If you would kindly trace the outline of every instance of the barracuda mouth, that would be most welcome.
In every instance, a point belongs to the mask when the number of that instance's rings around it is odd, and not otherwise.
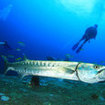
[[[99,69],[96,75],[97,75],[103,72],[104,70],[105,72],[105,67],[104,67],[100,69]]]

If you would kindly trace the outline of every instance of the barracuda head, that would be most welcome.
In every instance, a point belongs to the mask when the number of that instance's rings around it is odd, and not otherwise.
[[[82,81],[90,83],[94,83],[102,81],[105,81],[105,66],[101,65],[94,64],[84,63],[80,63],[78,66],[77,70],[78,74],[77,72],[78,76],[78,78]]]

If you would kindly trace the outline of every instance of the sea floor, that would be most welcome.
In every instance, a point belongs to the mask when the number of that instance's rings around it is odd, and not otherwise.
[[[19,77],[12,76],[8,76],[0,75],[0,105],[105,105],[105,83],[89,84],[88,84],[81,82],[67,80],[48,78],[40,78],[40,85],[42,86],[33,88],[29,85],[29,81],[27,80],[23,80],[19,79]],[[8,100],[3,99],[2,100],[3,96],[5,96],[9,98]]]

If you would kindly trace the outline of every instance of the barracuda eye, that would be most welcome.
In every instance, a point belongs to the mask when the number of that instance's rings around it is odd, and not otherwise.
[[[99,69],[101,67],[97,65],[92,66],[95,68],[93,69]]]

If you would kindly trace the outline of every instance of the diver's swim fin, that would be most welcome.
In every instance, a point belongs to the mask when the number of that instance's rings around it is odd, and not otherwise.
[[[74,50],[78,47],[79,43],[76,43],[72,48],[72,50]]]
[[[79,47],[76,51],[76,53],[79,53],[81,51],[82,47]]]

